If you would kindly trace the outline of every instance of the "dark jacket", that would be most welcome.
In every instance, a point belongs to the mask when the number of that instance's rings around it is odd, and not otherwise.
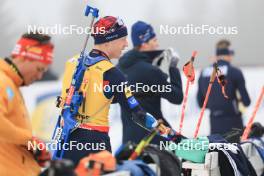
[[[244,77],[240,69],[234,67],[228,62],[223,60],[219,60],[218,63],[219,67],[222,72],[226,77],[227,82],[226,89],[226,93],[229,99],[224,98],[221,91],[221,86],[217,82],[217,78],[212,87],[208,102],[207,107],[210,111],[211,123],[211,133],[224,133],[232,128],[242,128],[243,125],[241,117],[241,113],[238,108],[239,99],[240,99],[237,95],[237,91],[240,94],[242,103],[246,106],[249,106],[250,100],[247,90],[246,90]],[[201,72],[198,83],[198,89],[197,98],[199,106],[202,107],[205,97],[209,82],[210,76],[212,72],[212,65],[211,67],[206,68]]]
[[[171,87],[170,91],[158,92],[154,92],[150,91],[144,92],[140,88],[137,92],[134,88],[135,92],[134,95],[141,105],[143,109],[152,114],[155,118],[160,119],[164,121],[166,125],[169,125],[162,115],[161,108],[161,98],[165,98],[170,102],[174,104],[180,104],[183,98],[182,83],[180,73],[177,68],[170,68],[170,82],[167,81],[168,76],[159,69],[151,64],[153,58],[156,52],[139,52],[135,50],[131,50],[125,54],[120,58],[119,63],[117,67],[125,74],[130,85],[136,85],[137,82],[141,85],[149,85],[147,86],[157,85],[164,90],[164,87]],[[131,141],[138,142],[147,134],[145,130],[138,127],[131,119],[131,113],[125,109],[121,107],[122,111],[121,113],[123,126],[123,142]],[[131,133],[131,131],[135,131],[137,133]]]

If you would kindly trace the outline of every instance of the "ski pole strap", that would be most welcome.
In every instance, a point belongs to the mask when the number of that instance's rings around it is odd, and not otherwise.
[[[249,134],[253,123],[257,112],[259,108],[259,106],[260,106],[264,96],[264,87],[263,85],[261,93],[258,98],[255,106],[254,109],[253,113],[245,129],[241,139],[243,141],[247,140]]]
[[[217,80],[219,84],[221,87],[223,96],[227,99],[229,98],[226,93],[225,91],[225,87],[227,83],[226,77],[225,76],[219,68],[217,64],[215,63],[214,65],[216,70],[216,74]]]
[[[210,78],[210,84],[213,84],[215,80],[217,73],[218,68],[217,63],[214,63],[213,68],[214,68]]]
[[[193,63],[195,58],[197,54],[197,51],[193,51],[190,61],[191,66],[189,70],[188,71],[188,77],[190,77],[193,73],[194,75],[193,71],[194,73]]]
[[[192,54],[191,58],[183,67],[183,71],[187,79],[191,82],[193,82],[195,78],[195,74],[193,66],[193,63],[197,53],[195,50]]]

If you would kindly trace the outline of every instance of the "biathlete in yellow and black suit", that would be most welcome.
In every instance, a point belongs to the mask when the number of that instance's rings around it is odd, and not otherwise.
[[[89,55],[91,59],[101,60],[87,69],[84,75],[82,86],[80,88],[84,93],[84,100],[79,109],[79,115],[75,118],[81,125],[69,135],[69,141],[73,144],[71,150],[65,150],[63,158],[72,160],[77,165],[80,159],[88,155],[88,154],[97,152],[101,150],[106,150],[111,151],[110,139],[108,134],[109,130],[109,121],[108,116],[111,103],[119,103],[122,107],[127,109],[132,112],[133,120],[141,126],[150,130],[158,125],[157,120],[150,114],[143,110],[126,85],[126,80],[122,73],[114,66],[110,59],[119,58],[123,49],[128,46],[127,37],[127,28],[120,19],[111,16],[107,16],[102,18],[94,24],[94,29],[104,29],[104,34],[93,34],[95,44]],[[70,59],[66,64],[63,83],[62,96],[63,100],[67,94],[67,88],[69,88],[74,71],[77,64],[78,56],[77,57]],[[166,137],[170,138],[179,139],[170,128],[164,126],[160,130],[160,134]],[[86,147],[81,148],[81,144]],[[136,133],[135,131],[131,131],[131,133]]]

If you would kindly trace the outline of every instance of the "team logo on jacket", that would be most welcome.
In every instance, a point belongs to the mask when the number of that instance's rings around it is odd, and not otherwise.
[[[132,97],[128,98],[128,104],[130,108],[131,109],[132,109],[139,105],[139,104],[135,98],[134,97],[133,95]]]
[[[8,100],[12,100],[14,96],[14,94],[13,90],[9,87],[7,87],[6,90],[7,95],[8,99]]]

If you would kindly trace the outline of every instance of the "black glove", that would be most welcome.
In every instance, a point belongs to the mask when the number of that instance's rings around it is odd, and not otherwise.
[[[258,122],[256,122],[252,124],[251,131],[249,135],[249,138],[255,138],[253,137],[257,138],[261,138],[264,134],[264,127]]]

